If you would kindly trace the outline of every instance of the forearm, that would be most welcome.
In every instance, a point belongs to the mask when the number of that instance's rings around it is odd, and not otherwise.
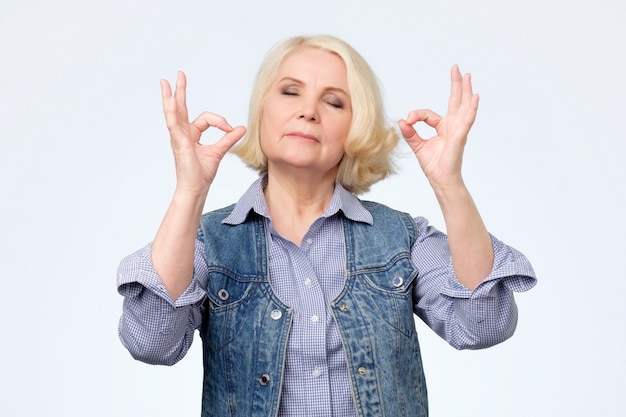
[[[191,282],[193,273],[195,242],[198,228],[204,204],[207,193],[193,194],[177,191],[174,196],[160,226],[152,245],[152,261],[154,268],[174,302],[185,290]]]
[[[472,291],[490,274],[493,267],[494,254],[491,239],[474,202],[469,192],[462,182],[456,185],[440,186],[432,185],[444,217],[454,272],[459,282]]]

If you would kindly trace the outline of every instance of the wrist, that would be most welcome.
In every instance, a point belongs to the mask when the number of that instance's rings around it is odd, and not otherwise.
[[[455,195],[464,194],[468,192],[467,188],[461,176],[457,178],[451,179],[444,181],[437,181],[429,180],[431,187],[437,196],[442,196],[442,197]]]
[[[208,190],[197,189],[182,187],[177,185],[174,194],[172,201],[176,205],[182,207],[191,207],[202,210],[204,206],[208,192]]]
[[[189,200],[205,200],[209,190],[209,186],[197,186],[186,184],[180,181],[177,181],[174,193],[174,197],[178,197],[182,199]]]

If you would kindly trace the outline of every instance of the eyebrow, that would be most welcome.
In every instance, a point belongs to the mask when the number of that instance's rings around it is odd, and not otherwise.
[[[287,76],[279,80],[279,84],[285,81],[290,81],[300,85],[305,85],[305,84],[302,80],[292,77]],[[325,90],[330,91],[342,93],[348,97],[350,97],[350,95],[344,90],[338,87],[334,87],[330,86],[332,87],[326,87]]]

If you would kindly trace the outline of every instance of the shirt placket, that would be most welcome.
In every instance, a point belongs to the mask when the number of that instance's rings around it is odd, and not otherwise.
[[[313,236],[313,227],[305,236],[299,249],[302,258],[298,259],[302,266],[303,275],[296,277],[296,286],[298,293],[298,299],[301,304],[298,309],[301,322],[299,327],[303,333],[301,339],[300,353],[301,369],[305,372],[307,391],[307,407],[310,416],[321,415],[329,415],[331,411],[329,402],[322,399],[331,398],[328,370],[327,345],[328,319],[324,293],[314,268],[309,259],[309,254],[316,242]]]

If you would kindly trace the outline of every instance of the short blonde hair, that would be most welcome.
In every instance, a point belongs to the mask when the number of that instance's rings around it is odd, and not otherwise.
[[[344,147],[344,155],[339,165],[336,180],[346,189],[356,194],[367,192],[371,185],[393,173],[394,169],[391,155],[399,140],[398,132],[386,122],[378,80],[370,67],[360,54],[344,41],[330,35],[319,35],[310,37],[300,36],[288,39],[275,46],[266,57],[259,69],[253,89],[249,109],[248,132],[242,140],[233,150],[248,166],[262,173],[267,172],[267,157],[263,154],[260,143],[260,131],[264,101],[277,76],[279,67],[285,58],[296,49],[307,47],[321,49],[338,55],[345,62],[352,112],[352,121]]]

